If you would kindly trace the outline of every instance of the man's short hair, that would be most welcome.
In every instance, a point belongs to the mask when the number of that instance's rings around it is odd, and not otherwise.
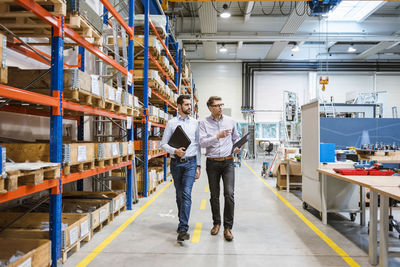
[[[191,96],[189,95],[180,95],[177,99],[177,104],[182,105],[184,101],[184,99],[191,100]]]
[[[222,98],[218,96],[212,96],[208,99],[207,104],[208,108],[209,106],[213,105],[214,101],[218,100],[222,100]]]

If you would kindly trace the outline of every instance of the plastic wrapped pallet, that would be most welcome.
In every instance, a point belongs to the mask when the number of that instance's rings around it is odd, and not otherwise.
[[[5,166],[6,164],[6,148],[2,146],[0,146],[0,176],[1,174],[2,178],[6,178]]]
[[[165,29],[167,23],[165,15],[150,15],[149,17],[151,22],[153,23],[155,27],[163,30],[164,35],[166,34]],[[138,14],[136,15],[135,16],[135,21],[134,23],[135,27],[140,26],[144,26],[144,15],[142,14]]]
[[[139,98],[136,96],[134,96],[134,107],[138,109],[140,109]]]
[[[7,37],[2,34],[0,34],[0,83],[4,83],[4,84],[8,83],[8,68],[6,64],[6,58],[7,52],[6,54],[7,46]]]

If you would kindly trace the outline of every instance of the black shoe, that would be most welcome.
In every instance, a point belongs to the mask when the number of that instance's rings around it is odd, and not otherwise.
[[[190,238],[190,233],[189,235],[186,231],[184,232],[179,232],[177,239],[179,241],[189,240]]]

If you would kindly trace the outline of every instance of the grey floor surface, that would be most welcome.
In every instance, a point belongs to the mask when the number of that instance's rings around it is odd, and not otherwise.
[[[209,193],[204,191],[208,183],[204,167],[201,176],[194,186],[192,196],[192,206],[190,222],[190,232],[192,236],[196,223],[202,223],[200,242],[194,243],[188,240],[182,247],[176,243],[176,231],[178,220],[173,183],[162,193],[120,234],[91,261],[90,266],[175,266],[228,266],[232,267],[239,266],[348,266],[346,262],[315,233],[291,210],[258,178],[244,164],[236,169],[235,202],[235,221],[233,230],[234,242],[226,242],[221,231],[218,236],[212,236],[208,233],[212,226]],[[323,225],[318,217],[312,212],[303,210],[301,200],[297,194],[280,191],[281,195],[361,266],[369,266],[367,253],[368,243],[367,229],[347,220],[340,216],[333,216],[327,226]],[[154,196],[141,200],[132,211],[126,211],[119,216],[108,226],[94,236],[91,242],[83,245],[79,251],[70,256],[65,266],[75,266],[148,201]],[[248,160],[247,163],[259,174],[261,170],[261,160],[257,161]],[[206,208],[201,211],[200,206],[203,199],[207,200]],[[159,186],[156,193],[169,183],[165,182]],[[267,182],[274,186],[276,182],[268,177]],[[396,266],[400,262],[391,260],[391,265]],[[221,196],[221,205],[223,208],[223,200]]]

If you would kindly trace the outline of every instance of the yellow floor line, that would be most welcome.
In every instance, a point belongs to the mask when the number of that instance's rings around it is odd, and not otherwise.
[[[86,266],[105,248],[129,225],[144,211],[149,207],[152,202],[172,184],[172,181],[167,184],[156,194],[149,200],[137,211],[120,226],[109,236],[82,260],[77,266],[81,267]]]
[[[206,207],[207,200],[206,199],[202,199],[200,207],[200,210],[204,210]]]
[[[205,193],[209,192],[209,186],[206,186],[204,190],[204,192],[207,192]]]
[[[313,231],[328,245],[340,256],[344,259],[343,260],[350,266],[352,267],[361,266],[352,258],[341,248],[318,228],[299,211],[291,204],[280,194],[271,186],[258,175],[245,161],[243,161],[244,165],[257,177],[291,210]]]
[[[193,233],[192,242],[193,243],[199,243],[201,234],[202,224],[203,223],[196,223],[195,228]]]

